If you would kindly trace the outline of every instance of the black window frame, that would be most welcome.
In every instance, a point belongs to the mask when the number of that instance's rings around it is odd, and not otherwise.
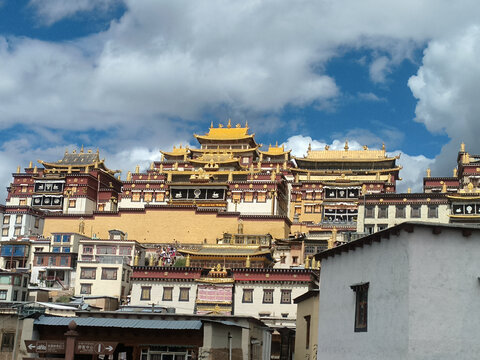
[[[253,288],[249,288],[247,289],[243,289],[242,299],[242,303],[253,303],[253,293],[254,289]],[[249,295],[249,300],[247,297],[247,292]]]
[[[273,304],[274,302],[274,289],[263,289],[263,294],[262,303],[267,304]],[[267,297],[267,294],[271,294],[269,296],[271,296],[271,299],[270,299]]]
[[[151,300],[151,291],[152,287],[150,286],[141,286],[141,293],[140,300]],[[146,292],[144,292],[148,290],[148,296],[144,296],[146,295]]]
[[[354,328],[354,332],[368,332],[368,296],[369,282],[351,285],[350,287],[355,293],[355,309]]]

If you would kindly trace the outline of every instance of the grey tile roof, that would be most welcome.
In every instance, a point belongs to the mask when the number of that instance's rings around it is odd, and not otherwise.
[[[100,318],[58,317],[41,316],[33,322],[36,325],[59,326],[67,326],[73,319],[78,326],[101,327],[106,327],[148,329],[158,329],[181,330],[199,330],[202,326],[202,321],[198,320],[176,320],[138,319],[105,318]]]

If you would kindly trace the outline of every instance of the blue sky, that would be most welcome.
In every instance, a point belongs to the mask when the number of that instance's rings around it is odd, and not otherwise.
[[[259,143],[283,143],[297,155],[302,155],[310,142],[315,147],[342,147],[347,138],[352,148],[364,145],[378,149],[383,142],[393,154],[401,153],[402,177],[400,191],[410,186],[419,191],[425,168],[432,167],[434,176],[450,175],[460,143],[465,140],[468,151],[479,153],[478,100],[480,77],[480,9],[477,1],[418,1],[388,2],[376,0],[302,1],[246,1],[64,0],[0,0],[0,157],[6,171],[0,175],[0,184],[7,186],[17,165],[27,166],[30,160],[58,160],[66,148],[85,146],[100,150],[109,167],[123,170],[123,176],[137,164],[147,168],[149,162],[160,158],[159,150],[182,144],[196,145],[192,133],[206,133],[210,122],[248,122]]]

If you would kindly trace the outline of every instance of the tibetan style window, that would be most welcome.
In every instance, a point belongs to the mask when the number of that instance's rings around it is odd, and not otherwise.
[[[308,200],[313,200],[313,192],[307,192],[306,195],[305,199]]]
[[[368,293],[369,283],[362,283],[360,284],[351,285],[351,289],[355,292],[356,301],[355,299],[355,313],[354,332],[367,332],[368,308]]]
[[[157,202],[163,202],[165,198],[165,193],[163,192],[159,192],[155,194],[156,203]]]
[[[232,200],[235,202],[240,202],[241,198],[241,193],[239,192],[236,192],[232,193]]]
[[[189,301],[189,294],[190,288],[180,288],[179,299],[179,301]]]
[[[69,208],[75,208],[76,206],[76,201],[75,199],[71,199],[70,201],[69,199]]]
[[[244,193],[244,202],[253,202],[253,193],[251,192],[248,192]]]
[[[26,204],[26,199],[20,199],[19,205],[21,206],[25,206],[27,203]]]
[[[419,205],[411,205],[411,212],[410,217],[413,218],[420,218],[421,216],[421,206]]]
[[[438,206],[436,205],[429,205],[428,208],[428,218],[438,218]]]
[[[291,290],[287,290],[283,289],[281,291],[281,304],[291,304]]]
[[[92,290],[92,284],[80,284],[81,288],[80,289],[80,294],[84,294],[88,295],[91,294]]]
[[[406,206],[404,205],[397,205],[396,208],[396,215],[395,213],[396,218],[405,218],[406,216]]]
[[[298,256],[292,256],[292,262],[293,264],[297,264],[298,262]]]
[[[151,298],[151,288],[149,285],[148,287],[142,286],[141,289],[141,296],[140,300],[150,300]]]
[[[7,290],[0,290],[0,300],[6,300],[7,298]]]
[[[153,193],[151,192],[145,192],[144,195],[144,201],[147,202],[152,202]]]
[[[14,347],[15,332],[4,332],[2,336],[1,349],[1,351],[13,351]]]
[[[2,236],[8,236],[9,232],[9,228],[3,228],[2,231]]]
[[[257,195],[257,202],[266,202],[266,192],[258,192]]]
[[[314,212],[317,213],[322,213],[322,206],[320,204],[316,204],[315,206],[314,204]]]
[[[21,235],[21,229],[22,228],[18,227],[16,229],[15,227],[14,235],[17,236]]]
[[[385,230],[388,226],[388,224],[378,224],[377,227],[378,231],[380,231]]]
[[[139,202],[140,200],[140,192],[136,192],[132,193],[132,202]]]
[[[81,267],[80,275],[80,279],[96,279],[96,268],[85,267]]]
[[[104,280],[117,280],[117,269],[115,268],[102,268],[102,274],[101,279]]]
[[[280,262],[281,264],[285,264],[286,262],[286,257],[287,256],[284,255],[280,256]]]
[[[40,219],[39,217],[35,217],[34,226],[35,228],[39,228]]]
[[[384,205],[380,206],[378,206],[378,218],[388,218],[388,206]]]
[[[272,289],[264,289],[263,298],[263,303],[272,304],[273,302],[273,294],[274,290]]]
[[[16,218],[16,224],[22,224],[22,221],[23,215],[17,215]]]
[[[366,206],[365,209],[365,218],[374,218],[375,212],[375,207],[373,206]]]
[[[294,211],[294,212],[296,215],[300,215],[301,213],[301,207],[299,206],[295,206]]]
[[[10,222],[10,215],[6,215],[5,217],[4,215],[3,223],[4,225],[8,225]]]
[[[165,301],[172,301],[173,297],[173,287],[164,287],[163,290],[163,295],[162,300]]]
[[[243,289],[243,292],[242,303],[253,303],[253,289]]]
[[[313,211],[313,205],[305,205],[305,213],[312,213]]]

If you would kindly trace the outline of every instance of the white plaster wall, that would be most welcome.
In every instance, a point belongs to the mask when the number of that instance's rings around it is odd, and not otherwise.
[[[85,262],[77,262],[77,268],[78,276],[75,276],[72,282],[75,286],[74,292],[76,296],[81,296],[84,294],[80,294],[81,284],[92,284],[91,292],[90,296],[110,296],[120,298],[121,296],[122,286],[127,286],[126,281],[122,281],[122,269],[130,269],[129,266],[121,264],[101,264]],[[96,279],[80,279],[81,267],[96,267]],[[102,274],[102,267],[107,268],[117,268],[117,280],[102,280],[101,276]]]
[[[363,204],[359,204],[357,223],[357,232],[364,232],[365,225],[375,225],[375,231],[379,231],[378,225],[386,224],[390,227],[408,221],[422,221],[436,223],[441,223],[445,224],[449,223],[449,215],[450,211],[447,204],[438,204],[438,218],[428,218],[428,205],[421,205],[421,218],[411,218],[411,209],[410,205],[406,205],[406,218],[396,218],[395,215],[396,212],[395,205],[388,205],[388,218],[378,218],[378,205],[375,209],[375,218],[364,218],[364,208]]]
[[[122,198],[119,203],[119,208],[144,208],[145,204],[143,201],[132,201],[131,198]]]
[[[194,314],[195,303],[197,292],[197,286],[195,282],[167,281],[133,281],[132,284],[131,297],[130,304],[134,306],[151,306],[152,302],[159,306],[169,307],[173,307],[176,309],[176,313],[183,314]],[[189,301],[178,301],[181,287],[190,287]],[[151,286],[151,300],[141,300],[141,290],[142,286]],[[166,301],[162,300],[163,296],[163,287],[173,287],[172,301]]]
[[[234,315],[239,315],[252,316],[258,318],[260,312],[269,312],[271,317],[282,317],[281,313],[288,313],[287,319],[296,319],[296,314],[297,306],[293,303],[293,299],[308,291],[308,284],[297,284],[287,283],[283,284],[269,283],[241,283],[237,282],[235,285],[234,302]],[[274,289],[273,298],[273,304],[263,304],[263,289]],[[242,303],[243,289],[254,289],[253,294],[253,303]],[[281,304],[281,289],[292,290],[291,295],[291,304]]]
[[[349,359],[367,359],[371,360],[400,359],[407,359],[408,337],[408,298],[409,294],[408,277],[408,243],[405,237],[399,238],[393,235],[388,239],[384,239],[379,243],[375,243],[332,257],[322,260],[322,266],[320,282],[319,326],[318,345],[318,359],[340,360]],[[369,281],[368,302],[368,332],[354,332],[355,302],[355,294],[349,286]]]
[[[462,236],[462,232],[448,229],[444,229],[440,235],[433,235],[431,229],[416,227],[414,233],[406,235],[412,238],[410,242],[410,278],[409,297],[410,301],[409,322],[409,359],[436,360],[459,359],[478,359],[480,352],[479,334],[480,330],[480,283],[478,279],[480,275],[480,232],[475,232],[469,237]]]
[[[238,213],[239,212],[243,214],[267,215],[272,215],[272,199],[267,198],[265,202],[257,202],[255,198],[253,202],[242,202],[238,203],[236,208]],[[229,199],[227,202],[227,211],[231,212],[235,212],[235,204]]]

